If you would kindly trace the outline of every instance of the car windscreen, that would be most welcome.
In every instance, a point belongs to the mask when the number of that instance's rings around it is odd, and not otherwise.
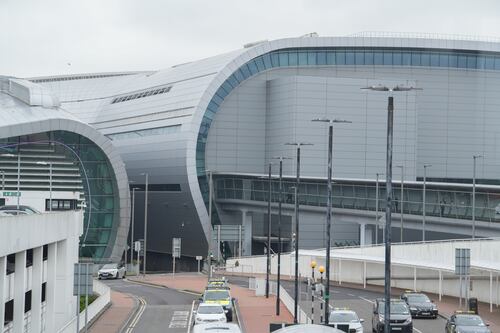
[[[393,314],[409,314],[409,312],[407,306],[403,303],[391,303],[390,306],[390,313]],[[385,306],[384,302],[380,302],[379,309],[379,311],[382,315],[385,311]]]
[[[342,313],[338,312],[334,312],[330,314],[330,316],[329,321],[337,323],[338,322],[355,322],[359,321],[359,320],[356,314],[351,312],[346,312]]]
[[[106,264],[101,268],[104,269],[117,269],[117,264]]]
[[[456,325],[461,326],[485,326],[484,322],[482,320],[479,316],[471,315],[467,315],[469,316],[457,316],[455,321]]]
[[[200,305],[197,312],[200,314],[220,314],[224,313],[222,306],[206,306]]]
[[[210,300],[214,301],[219,300],[225,300],[229,298],[230,297],[228,292],[223,290],[219,291],[218,290],[216,291],[210,291],[205,293],[204,298],[206,300]]]
[[[409,303],[429,303],[431,302],[429,298],[427,296],[423,295],[408,295],[407,298]]]

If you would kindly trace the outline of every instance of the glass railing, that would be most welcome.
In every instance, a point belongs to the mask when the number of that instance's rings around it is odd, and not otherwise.
[[[426,216],[472,220],[472,187],[461,184],[460,188],[455,190],[453,186],[437,185],[426,185]],[[269,180],[248,176],[231,176],[217,175],[214,182],[215,186],[214,192],[217,200],[224,199],[263,201],[267,202],[269,198]],[[361,183],[342,180],[335,180],[332,197],[333,207],[337,208],[375,211],[377,198],[375,181],[368,180]],[[401,200],[401,189],[399,184],[393,184],[393,212],[414,215],[423,215],[423,191],[421,182],[413,182],[403,186],[403,200]],[[500,189],[480,187],[476,189],[475,219],[479,221],[500,222]],[[319,206],[327,206],[327,188],[326,181],[315,181],[301,181],[298,198],[300,205]],[[292,205],[295,201],[295,181],[285,180],[283,184],[283,203]],[[271,202],[279,202],[279,183],[274,179],[271,183]],[[379,183],[379,211],[385,211],[385,187],[384,183]]]

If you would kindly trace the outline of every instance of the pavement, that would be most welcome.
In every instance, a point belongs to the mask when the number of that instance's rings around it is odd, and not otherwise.
[[[269,327],[270,323],[293,323],[293,317],[283,304],[281,304],[279,317],[275,315],[276,303],[276,296],[271,296],[267,299],[262,296],[255,296],[255,292],[243,287],[230,283],[232,297],[236,298],[239,305],[240,313],[240,321],[247,333],[269,332]],[[150,283],[155,285],[159,285],[174,289],[201,294],[205,289],[207,279],[206,275],[186,273],[184,274],[161,274],[149,275],[142,277],[133,278],[133,280],[142,283]]]
[[[336,307],[348,307],[356,311],[360,317],[365,319],[364,328],[365,332],[371,331],[372,306],[372,300],[379,297],[383,297],[384,289],[382,286],[369,285],[364,289],[362,285],[346,283],[339,285],[336,283],[331,283],[332,297],[332,305]],[[459,307],[459,303],[458,298],[445,296],[439,301],[438,295],[426,293],[433,300],[438,307],[441,316],[435,320],[421,319],[414,319],[415,332],[428,333],[443,332],[446,321]],[[490,325],[490,330],[494,333],[500,333],[500,308],[493,306],[493,312],[489,313],[489,304],[483,303],[479,303],[479,313],[483,320]],[[300,284],[299,301],[302,309],[308,313],[311,313],[311,307],[310,294],[307,289],[305,283]],[[227,272],[221,273],[229,278],[229,280],[240,285],[248,285],[248,277],[252,276],[254,277],[265,278],[265,274],[240,274],[236,275]],[[288,292],[293,299],[294,296],[294,282],[286,275],[282,277],[282,285]],[[398,297],[404,290],[392,287],[391,294]],[[317,322],[319,318],[319,308],[315,308],[316,318]],[[276,276],[271,275],[271,279],[275,280]]]
[[[111,305],[92,325],[89,330],[90,333],[116,333],[120,331],[125,323],[132,314],[137,305],[137,301],[130,295],[112,290],[111,293]]]

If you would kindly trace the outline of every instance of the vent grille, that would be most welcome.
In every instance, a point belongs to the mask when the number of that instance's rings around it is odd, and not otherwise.
[[[168,93],[171,89],[173,87],[169,86],[152,90],[143,91],[132,94],[122,96],[114,98],[111,102],[111,104],[119,103],[128,101],[140,98],[143,98],[156,95]]]
[[[78,80],[89,79],[103,78],[114,77],[125,76],[135,74],[137,73],[122,73],[120,74],[101,74],[87,75],[69,76],[61,77],[47,78],[33,79],[29,79],[30,82],[37,83],[51,82],[66,81]]]

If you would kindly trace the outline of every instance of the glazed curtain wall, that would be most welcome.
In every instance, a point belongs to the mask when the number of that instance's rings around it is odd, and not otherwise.
[[[201,123],[197,140],[196,162],[199,184],[205,203],[208,209],[208,182],[206,177],[205,152],[209,128],[220,106],[226,97],[241,83],[247,79],[263,71],[275,68],[286,67],[311,66],[403,66],[452,68],[467,70],[500,70],[500,54],[487,52],[471,51],[406,48],[348,48],[337,47],[333,48],[298,48],[284,49],[270,52],[255,58],[243,65],[224,81],[210,101],[204,115]]]

